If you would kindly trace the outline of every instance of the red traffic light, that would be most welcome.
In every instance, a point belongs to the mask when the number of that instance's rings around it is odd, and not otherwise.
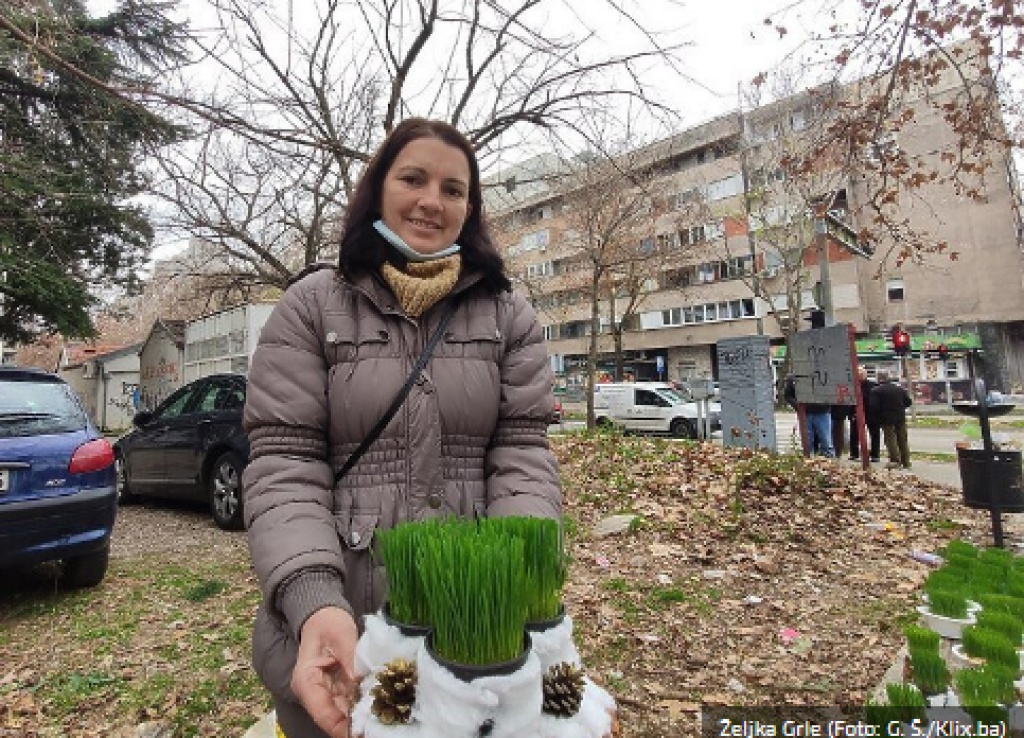
[[[948,359],[949,355],[949,351],[948,347],[944,344],[940,344],[938,348],[938,352],[940,359],[944,361]]]
[[[895,327],[892,332],[892,339],[894,351],[899,355],[903,355],[909,351],[911,343],[911,338],[908,332],[899,327]]]

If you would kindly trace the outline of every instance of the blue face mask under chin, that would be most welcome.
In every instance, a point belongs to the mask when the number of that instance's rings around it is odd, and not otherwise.
[[[402,239],[384,224],[379,218],[373,225],[375,230],[411,262],[426,262],[444,258],[460,252],[460,245],[456,243],[441,251],[429,254],[423,254],[413,249]]]

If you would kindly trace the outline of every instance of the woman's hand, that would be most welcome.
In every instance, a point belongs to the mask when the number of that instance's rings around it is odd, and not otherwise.
[[[358,636],[356,624],[348,612],[338,607],[327,607],[317,611],[307,619],[301,630],[298,653],[291,681],[291,689],[315,723],[332,738],[349,738],[351,711],[356,694],[356,682],[354,674],[354,654]]]

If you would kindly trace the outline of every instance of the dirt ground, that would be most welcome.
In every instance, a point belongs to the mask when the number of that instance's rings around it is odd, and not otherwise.
[[[989,514],[963,508],[956,491],[893,472],[866,473],[829,462],[751,462],[744,453],[657,439],[567,436],[553,441],[563,474],[567,533],[573,562],[565,599],[588,674],[618,698],[624,738],[696,735],[700,705],[860,705],[891,663],[902,642],[901,627],[912,620],[927,567],[910,556],[913,550],[934,551],[953,536],[984,544],[990,541]],[[86,592],[62,593],[46,573],[6,579],[0,595],[0,736],[135,736],[142,722],[166,727],[175,736],[240,736],[269,706],[250,669],[248,637],[257,598],[244,535],[217,530],[204,510],[148,504],[123,508],[116,528],[111,571],[102,586]],[[595,526],[617,513],[633,516],[620,532],[598,537]]]

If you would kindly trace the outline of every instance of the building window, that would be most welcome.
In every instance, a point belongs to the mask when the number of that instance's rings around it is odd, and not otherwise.
[[[792,130],[798,132],[804,130],[808,126],[807,111],[803,108],[797,108],[790,113],[790,122]]]
[[[707,198],[709,202],[713,202],[741,194],[743,191],[742,174],[736,174],[727,178],[713,182],[708,186],[707,193]]]
[[[948,361],[945,365],[945,375],[947,379],[955,379],[960,378],[960,361]]]
[[[717,265],[713,263],[705,263],[697,266],[698,281],[702,283],[707,283],[714,282],[717,278]]]
[[[552,262],[542,262],[544,263],[528,265],[526,271],[526,278],[530,279],[553,276],[554,272],[554,267]]]
[[[674,195],[674,209],[684,208],[687,204],[699,201],[700,197],[700,191],[697,187],[679,192]]]
[[[887,302],[892,303],[903,302],[905,298],[904,280],[900,279],[887,280],[886,286]]]

